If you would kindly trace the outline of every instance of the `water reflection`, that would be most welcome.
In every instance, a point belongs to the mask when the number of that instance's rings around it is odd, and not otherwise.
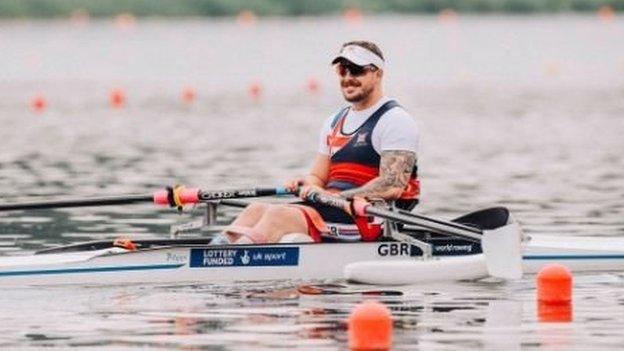
[[[224,285],[169,286],[135,286],[73,289],[65,287],[41,289],[37,291],[25,289],[8,289],[0,298],[0,306],[5,317],[0,345],[9,348],[19,345],[58,347],[123,347],[129,349],[148,347],[204,349],[208,347],[263,349],[275,347],[340,350],[346,342],[346,318],[356,304],[371,297],[366,292],[380,289],[376,287],[332,283],[330,295],[302,293],[299,287],[309,283],[276,281],[267,283]],[[618,289],[624,282],[618,275],[603,274],[599,276],[581,276],[576,279],[574,303],[574,323],[537,323],[537,310],[530,280],[511,284],[487,283],[434,284],[426,287],[412,286],[391,289],[403,293],[374,297],[387,305],[393,313],[396,349],[424,348],[437,350],[453,348],[467,349],[512,350],[531,348],[564,348],[582,345],[589,347],[618,347],[620,340],[619,314],[624,312],[624,301]],[[73,303],[61,303],[70,294]],[[45,309],[46,313],[34,313]]]

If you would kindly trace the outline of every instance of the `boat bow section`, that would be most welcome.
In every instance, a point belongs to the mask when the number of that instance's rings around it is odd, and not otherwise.
[[[557,235],[531,235],[529,240],[526,244],[523,256],[523,261],[525,272],[536,273],[545,265],[551,263],[559,263],[565,265],[573,271],[620,271],[624,269],[624,239],[609,237],[588,237]]]

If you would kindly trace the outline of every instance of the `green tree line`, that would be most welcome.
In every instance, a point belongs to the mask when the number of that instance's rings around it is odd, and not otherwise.
[[[624,0],[386,0],[382,1],[378,0],[0,0],[0,18],[21,18],[36,17],[42,18],[65,17],[80,8],[95,17],[107,17],[126,12],[139,16],[225,16],[234,15],[243,10],[250,10],[261,16],[293,16],[338,14],[348,8],[356,8],[366,13],[435,13],[444,9],[452,9],[460,12],[483,13],[522,13],[595,11],[603,6],[609,6],[615,10],[624,10]]]

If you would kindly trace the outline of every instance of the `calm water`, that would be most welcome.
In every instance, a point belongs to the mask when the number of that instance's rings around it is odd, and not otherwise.
[[[0,22],[0,191],[3,201],[18,201],[34,196],[75,196],[147,192],[167,184],[182,183],[213,189],[276,184],[308,170],[321,122],[342,104],[328,63],[342,41],[366,37],[378,42],[388,58],[386,89],[419,119],[423,132],[420,164],[424,189],[421,212],[449,218],[475,209],[501,204],[509,207],[528,233],[554,233],[562,235],[624,236],[624,40],[624,21],[603,23],[592,17],[467,17],[454,24],[441,25],[434,17],[368,17],[362,24],[349,26],[338,19],[264,20],[245,28],[227,20],[139,21],[135,28],[121,29],[108,22],[95,22],[81,28],[64,22]],[[7,349],[35,348],[142,349],[260,349],[288,348],[337,350],[346,348],[345,317],[363,295],[300,295],[296,287],[311,282],[274,282],[250,285],[142,286],[91,288],[4,289],[0,297],[0,347]],[[573,324],[538,324],[532,277],[516,283],[466,283],[399,288],[403,295],[381,297],[394,312],[397,349],[556,349],[621,348],[624,276],[616,273],[577,276]],[[139,238],[167,236],[169,225],[194,217],[145,206],[12,213],[0,213],[0,254],[14,255],[64,243],[124,235]],[[129,99],[126,108],[114,111],[107,106],[108,90],[123,86]],[[37,93],[46,95],[50,105],[45,114],[32,114],[27,103]],[[180,90],[186,85],[196,87],[199,99],[190,107],[179,102]],[[262,98],[250,100],[246,89],[254,81],[263,85]],[[314,95],[303,88],[310,77],[319,81],[320,91]],[[363,287],[345,286],[337,289],[347,293]]]

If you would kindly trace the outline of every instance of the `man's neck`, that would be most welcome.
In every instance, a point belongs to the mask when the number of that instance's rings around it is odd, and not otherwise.
[[[369,108],[373,106],[379,102],[382,98],[383,97],[383,93],[379,90],[374,90],[367,98],[359,102],[353,104],[353,110],[358,111],[364,110]]]

